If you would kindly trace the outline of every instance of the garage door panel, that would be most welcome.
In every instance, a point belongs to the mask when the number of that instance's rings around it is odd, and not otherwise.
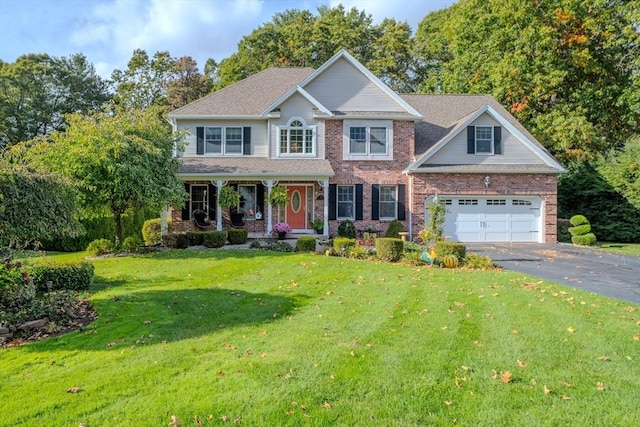
[[[507,242],[511,241],[532,242],[539,242],[540,216],[540,198],[505,197],[501,198],[476,196],[471,195],[462,197],[447,197],[447,208],[448,212],[445,221],[445,235],[452,240],[467,242]]]

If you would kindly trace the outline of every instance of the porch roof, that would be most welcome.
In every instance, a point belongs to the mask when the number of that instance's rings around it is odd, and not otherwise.
[[[328,160],[324,159],[273,159],[249,157],[199,157],[181,158],[182,165],[178,173],[183,179],[217,179],[280,179],[289,178],[314,180],[321,179],[327,179],[334,176],[334,172]]]

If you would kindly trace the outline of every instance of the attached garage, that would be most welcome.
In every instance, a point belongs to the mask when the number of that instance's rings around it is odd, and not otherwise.
[[[439,200],[443,200],[447,208],[445,223],[445,235],[448,240],[466,242],[543,242],[542,229],[541,198],[533,196],[486,196],[467,195],[463,196],[439,196]]]

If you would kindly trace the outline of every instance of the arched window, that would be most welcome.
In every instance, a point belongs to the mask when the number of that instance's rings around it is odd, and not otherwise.
[[[287,125],[280,128],[280,154],[303,155],[310,155],[314,153],[315,139],[315,126],[307,126],[305,122],[300,118],[292,118]]]

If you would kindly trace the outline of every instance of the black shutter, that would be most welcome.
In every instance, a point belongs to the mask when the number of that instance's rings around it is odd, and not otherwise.
[[[243,155],[250,155],[251,153],[251,127],[244,127],[243,130]]]
[[[208,210],[208,216],[210,221],[216,220],[217,196],[217,189],[213,184],[209,183],[208,186],[208,205],[209,203]]]
[[[203,155],[205,151],[204,136],[204,127],[197,127],[196,129],[197,141],[196,154],[201,155]]]
[[[182,208],[182,212],[181,217],[182,220],[189,220],[190,218],[190,214],[189,210],[191,194],[190,191],[190,186],[187,182],[184,185],[188,196]]]
[[[337,184],[329,184],[329,188],[328,213],[328,220],[336,220],[337,216]]]
[[[406,185],[400,183],[397,188],[397,219],[402,221],[406,219],[406,212],[405,214],[406,208],[405,209],[406,202]]]
[[[372,185],[372,198],[371,215],[371,219],[374,220],[379,220],[379,185]]]
[[[494,130],[494,154],[502,154],[502,150],[501,131],[501,127],[495,125]]]
[[[264,205],[265,187],[263,184],[259,183],[256,186],[256,205],[258,211],[262,213],[262,218],[261,218],[263,221],[265,217],[264,212]]]
[[[468,126],[467,129],[467,153],[470,154],[475,154],[475,127],[473,126]]]
[[[363,185],[361,184],[356,184],[355,189],[355,198],[356,204],[355,211],[356,209],[355,215],[355,219],[358,220],[363,220]]]

